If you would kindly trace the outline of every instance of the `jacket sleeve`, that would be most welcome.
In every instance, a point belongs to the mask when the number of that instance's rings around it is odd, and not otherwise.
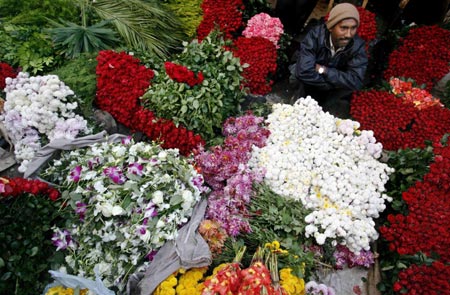
[[[325,90],[331,89],[333,86],[330,82],[326,81],[322,75],[318,74],[315,68],[316,63],[316,58],[318,54],[318,31],[313,29],[314,30],[310,30],[301,42],[297,61],[295,74],[297,79],[304,82],[321,88]]]
[[[352,52],[352,55],[348,62],[347,66],[345,70],[340,70],[331,67],[327,68],[327,72],[323,76],[325,80],[336,87],[353,90],[358,90],[362,88],[365,74],[368,62],[367,54],[366,53],[364,44],[365,44],[362,40],[358,40],[357,44],[357,48]]]

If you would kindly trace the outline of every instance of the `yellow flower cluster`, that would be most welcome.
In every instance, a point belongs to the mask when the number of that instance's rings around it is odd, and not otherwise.
[[[290,268],[284,268],[280,270],[280,284],[289,295],[304,295],[305,293],[305,284],[304,280],[292,274],[292,269]]]
[[[66,288],[62,286],[56,286],[51,288],[47,291],[46,295],[73,295],[74,293],[74,289],[70,288]],[[81,289],[79,293],[81,295],[86,295],[88,291],[88,289]]]
[[[181,269],[171,275],[159,285],[153,293],[153,295],[201,295],[204,288],[203,282],[203,278],[204,274],[207,270],[207,266],[203,268],[195,268],[187,270]]]
[[[267,243],[265,244],[265,248],[268,248],[272,253],[283,254],[288,254],[288,251],[280,247],[280,243],[276,240],[275,240],[271,243]]]

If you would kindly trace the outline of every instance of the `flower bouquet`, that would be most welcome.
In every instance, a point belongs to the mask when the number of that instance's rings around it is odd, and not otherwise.
[[[137,143],[127,139],[119,143],[103,143],[95,144],[85,149],[74,150],[64,154],[46,170],[43,176],[60,185],[63,199],[68,203],[66,209],[73,213],[73,219],[66,229],[54,228],[53,242],[61,250],[66,250],[66,261],[69,268],[78,276],[92,278],[95,269],[107,287],[115,286],[120,290],[124,288],[129,274],[146,266],[153,255],[165,242],[176,238],[179,227],[187,222],[195,204],[201,199],[201,193],[207,190],[203,185],[203,178],[185,158],[181,157],[176,149],[163,150],[159,145],[141,142]]]

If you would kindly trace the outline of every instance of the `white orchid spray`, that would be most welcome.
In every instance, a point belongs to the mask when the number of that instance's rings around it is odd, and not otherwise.
[[[299,99],[294,105],[276,104],[268,118],[270,135],[264,148],[254,147],[251,163],[252,167],[266,168],[265,182],[277,193],[287,198],[301,201],[306,208],[314,210],[305,219],[307,236],[314,238],[320,246],[328,240],[334,245],[340,244],[345,245],[353,252],[370,249],[370,242],[378,238],[374,220],[385,208],[385,202],[392,200],[384,192],[384,186],[393,169],[377,160],[382,150],[382,145],[376,142],[372,131],[360,131],[358,122],[338,119],[328,113],[323,112],[320,106],[310,97]]]
[[[175,239],[181,226],[187,222],[192,213],[194,206],[201,198],[201,194],[208,190],[203,184],[203,178],[189,162],[187,158],[180,156],[177,149],[164,150],[159,145],[141,142],[135,143],[126,139],[121,143],[99,143],[84,149],[79,149],[63,154],[61,158],[54,161],[42,175],[49,180],[60,184],[62,194],[74,216],[73,224],[64,229],[55,229],[53,243],[61,250],[67,250],[66,260],[68,267],[76,275],[94,279],[94,269],[96,269],[107,287],[114,286],[121,290],[125,287],[127,275],[145,267],[159,248],[167,241]]]

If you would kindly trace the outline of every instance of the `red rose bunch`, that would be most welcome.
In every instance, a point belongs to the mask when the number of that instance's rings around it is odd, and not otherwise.
[[[0,63],[0,90],[4,89],[6,85],[5,80],[7,78],[15,78],[17,75],[17,71],[7,63]]]
[[[197,29],[197,36],[199,40],[203,40],[213,29],[219,29],[223,33],[226,39],[232,39],[234,33],[244,25],[242,18],[242,12],[245,8],[242,0],[229,0],[225,1],[221,0],[203,0],[201,7],[203,11],[203,19]]]
[[[239,37],[234,43],[234,48],[231,49],[235,56],[240,58],[241,65],[247,63],[249,66],[245,68],[242,75],[244,78],[243,86],[249,88],[249,92],[253,94],[265,95],[271,91],[273,83],[271,76],[275,74],[277,66],[277,50],[274,44],[266,38],[260,37]]]
[[[49,197],[53,202],[59,198],[60,194],[58,190],[52,187],[47,183],[43,182],[39,180],[26,179],[22,178],[0,178],[0,196],[4,198],[12,196],[12,197],[16,197],[22,194],[27,193],[35,195],[45,195]]]
[[[142,108],[140,108],[135,114],[132,123],[133,129],[143,132],[147,137],[155,141],[160,142],[163,148],[178,148],[181,155],[187,155],[194,151],[200,145],[205,145],[205,142],[200,135],[194,133],[181,126],[177,127],[173,121],[155,117],[152,111]]]
[[[202,83],[204,79],[203,74],[202,72],[198,72],[197,75],[192,71],[187,68],[187,67],[170,62],[165,62],[164,64],[166,71],[167,75],[173,80],[180,83],[186,83],[191,87]]]
[[[387,150],[393,150],[409,148],[424,148],[426,139],[434,142],[438,142],[444,134],[450,132],[450,110],[439,106],[433,106],[423,109],[418,109],[412,103],[404,101],[393,94],[385,91],[370,90],[354,92],[351,105],[351,116],[361,124],[361,129],[369,130],[373,130],[377,140],[383,144],[383,148]]]
[[[390,54],[389,59],[388,66],[384,73],[384,77],[387,81],[392,77],[406,77],[414,79],[419,84],[426,84],[426,88],[429,92],[435,83],[450,71],[449,61],[450,63],[450,31],[446,30],[435,25],[436,26],[425,26],[413,28],[409,32],[407,36],[399,40],[399,47]]]
[[[124,52],[119,53],[109,50],[99,51],[97,58],[98,64],[96,69],[97,79],[97,85],[96,102],[99,108],[108,112],[119,122],[127,126],[137,110],[140,109],[139,99],[145,92],[154,76],[154,71],[140,64],[140,60]]]
[[[393,290],[401,294],[420,295],[447,294],[450,289],[450,283],[449,279],[450,275],[450,265],[438,261],[434,261],[430,266],[426,265],[416,265],[414,264],[399,273],[399,279],[393,286]]]
[[[401,214],[393,215],[388,215],[389,226],[380,227],[380,232],[385,239],[389,242],[389,247],[391,251],[396,251],[401,255],[413,255],[419,252],[424,253],[429,256],[433,253],[438,254],[442,262],[450,262],[450,253],[448,250],[450,247],[450,218],[450,178],[448,174],[450,170],[450,145],[444,146],[440,143],[436,143],[433,150],[434,154],[434,162],[430,165],[429,172],[424,176],[423,181],[419,181],[401,195],[408,207],[409,214],[405,216]]]
[[[357,7],[358,13],[359,11],[360,21],[360,25],[358,28],[358,34],[366,43],[366,49],[368,49],[370,42],[374,40],[375,39],[377,34],[377,30],[376,15],[372,12],[362,7]]]
[[[200,144],[204,144],[203,139],[199,136],[181,126],[177,127],[171,120],[156,118],[154,114],[149,110],[144,109],[140,104],[139,98],[144,94],[154,76],[153,71],[140,64],[139,60],[123,52],[119,53],[112,51],[101,51],[97,58],[98,62],[97,69],[97,94],[96,101],[98,106],[102,109],[108,112],[119,122],[129,128],[136,131],[141,131],[152,140],[159,141],[164,148],[178,148],[183,155],[187,155]]]

